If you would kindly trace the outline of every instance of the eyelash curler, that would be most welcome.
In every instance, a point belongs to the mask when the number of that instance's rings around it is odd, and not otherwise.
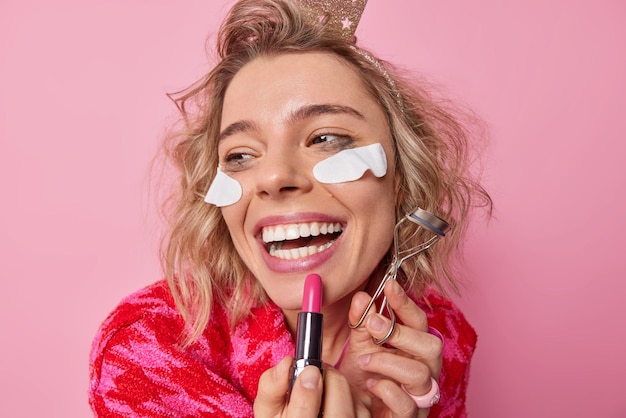
[[[369,311],[383,293],[383,289],[389,280],[396,280],[399,268],[404,261],[425,251],[433,245],[449,231],[450,227],[447,222],[425,210],[418,207],[417,209],[403,217],[394,227],[394,255],[391,263],[389,267],[358,322],[354,324],[348,324],[352,328],[356,328],[362,325]],[[433,233],[433,236],[423,243],[406,250],[400,251],[399,236],[399,231],[400,227],[405,221],[409,221],[415,224],[420,228],[424,228]],[[396,323],[395,315],[388,303],[384,295],[378,311],[381,315],[386,310],[391,321],[391,325],[386,335],[381,339],[373,338],[374,343],[378,345],[382,345],[390,338],[394,331]]]

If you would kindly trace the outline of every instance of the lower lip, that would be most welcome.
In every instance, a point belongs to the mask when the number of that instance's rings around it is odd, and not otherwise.
[[[271,256],[267,251],[265,247],[266,244],[260,241],[261,251],[263,257],[266,264],[270,270],[279,273],[305,272],[316,268],[324,263],[334,254],[341,242],[345,233],[345,232],[338,236],[333,244],[328,248],[321,252],[316,253],[312,255],[300,258],[296,260],[286,260]]]

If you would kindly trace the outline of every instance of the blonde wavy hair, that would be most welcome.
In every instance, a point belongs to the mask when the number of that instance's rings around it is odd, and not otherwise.
[[[403,76],[390,64],[376,58],[369,52],[327,30],[302,9],[295,0],[240,0],[233,7],[219,30],[217,42],[218,63],[208,74],[184,91],[171,95],[182,115],[180,128],[163,144],[166,155],[180,173],[179,181],[164,206],[168,223],[162,253],[162,263],[174,298],[190,329],[187,342],[195,340],[207,326],[213,304],[221,304],[231,313],[233,323],[248,315],[253,305],[266,302],[266,295],[237,254],[219,209],[203,200],[216,172],[218,161],[217,144],[224,96],[231,80],[242,67],[259,56],[308,52],[331,53],[342,59],[354,69],[371,95],[376,99],[387,116],[395,147],[396,185],[396,219],[400,218],[418,206],[447,220],[453,227],[452,232],[431,249],[403,265],[402,284],[417,297],[429,286],[456,289],[451,260],[461,241],[467,216],[473,206],[491,206],[490,197],[474,178],[470,169],[473,158],[465,116],[459,118],[444,101],[435,100],[423,83]],[[426,232],[413,233],[402,229],[400,241],[410,247],[424,241]],[[380,263],[390,262],[392,248]]]

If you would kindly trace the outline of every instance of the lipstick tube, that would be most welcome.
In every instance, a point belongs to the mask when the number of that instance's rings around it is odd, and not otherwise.
[[[302,312],[298,313],[296,336],[296,349],[294,361],[291,370],[291,377],[289,395],[291,394],[291,389],[297,377],[307,365],[312,365],[318,367],[322,373],[322,337],[323,315],[321,314],[322,284],[320,275],[315,274],[311,274],[306,277],[305,282],[303,295]]]

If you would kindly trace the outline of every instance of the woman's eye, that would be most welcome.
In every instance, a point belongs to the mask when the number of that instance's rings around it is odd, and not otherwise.
[[[225,171],[239,171],[245,169],[252,160],[254,158],[251,154],[242,152],[234,152],[226,155],[221,165]]]
[[[320,135],[316,137],[310,142],[313,144],[318,144],[330,141],[337,137],[334,135]]]
[[[321,134],[323,135],[318,135],[313,138],[310,143],[312,145],[321,145],[324,150],[340,150],[350,148],[354,140],[350,137],[342,135],[328,134]]]

